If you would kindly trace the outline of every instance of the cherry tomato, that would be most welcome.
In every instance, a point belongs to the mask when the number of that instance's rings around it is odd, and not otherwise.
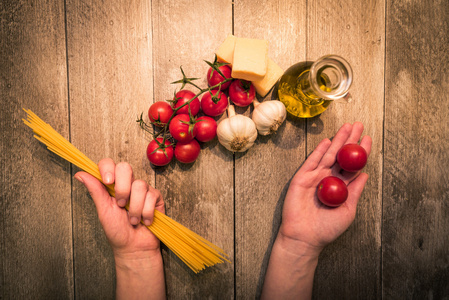
[[[344,203],[348,196],[348,190],[346,185],[340,178],[332,176],[328,176],[321,180],[318,186],[317,191],[317,196],[320,201],[324,204],[331,207],[337,207]]]
[[[186,90],[180,90],[175,94],[174,101],[174,106],[172,107],[176,108],[182,105],[190,100],[195,97],[195,95],[192,91]],[[189,114],[189,108],[190,106],[190,111],[193,116],[197,115],[200,109],[200,102],[198,98],[196,98],[189,104],[184,106],[177,111],[176,114]]]
[[[147,148],[147,156],[149,160],[153,165],[158,166],[163,166],[168,164],[172,160],[174,152],[169,140],[165,140],[165,146],[164,148],[163,142],[163,138],[157,138],[156,140],[152,140],[149,144]],[[160,144],[159,144],[155,141],[157,140]]]
[[[201,149],[199,144],[194,138],[193,140],[186,142],[178,142],[175,147],[174,154],[177,160],[181,162],[182,163],[191,163],[195,161],[199,155]]]
[[[337,161],[343,170],[351,172],[356,172],[364,168],[367,162],[367,154],[365,149],[361,146],[357,144],[346,144],[341,148],[337,154]]]
[[[225,78],[222,76],[216,71],[211,68],[209,68],[207,75],[207,79],[209,87],[210,86],[214,86],[218,84],[226,79],[231,78],[232,69],[228,65],[224,65],[219,67],[218,68],[225,77]],[[226,82],[221,85],[221,90],[224,90],[228,88],[231,83],[231,81]]]
[[[237,106],[245,107],[251,104],[255,97],[255,89],[252,83],[248,81],[237,79],[232,82],[230,86],[228,91],[230,100]]]
[[[227,109],[228,105],[228,99],[226,95],[222,92],[217,90],[212,90],[210,94],[210,92],[205,92],[201,100],[201,108],[206,115],[211,116],[218,116],[222,114]],[[211,93],[212,93],[214,97],[212,97]]]
[[[152,124],[159,127],[164,127],[169,120],[173,113],[173,110],[170,104],[164,101],[160,101],[153,103],[150,107],[148,113],[149,118]]]
[[[194,126],[190,121],[190,116],[187,114],[179,114],[179,115],[174,116],[169,125],[169,131],[173,138],[180,142],[186,142],[192,140],[195,136]]]
[[[195,123],[195,131],[196,135],[195,138],[199,141],[203,142],[207,142],[215,138],[217,129],[217,123],[213,118],[206,116],[202,116],[198,118],[197,119],[197,123]]]

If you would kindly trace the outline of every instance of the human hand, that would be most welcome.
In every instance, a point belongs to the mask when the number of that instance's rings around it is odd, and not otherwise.
[[[357,204],[369,175],[365,173],[352,173],[343,171],[336,162],[337,151],[346,143],[358,143],[363,131],[363,124],[358,122],[353,124],[344,124],[331,141],[327,139],[322,140],[294,176],[290,184],[284,203],[282,217],[282,222],[279,232],[283,240],[287,240],[292,251],[297,250],[308,254],[317,256],[326,245],[333,241],[345,231],[353,221],[355,217]],[[348,198],[341,206],[334,208],[327,207],[319,201],[316,195],[316,190],[319,183],[323,178],[332,175],[340,178],[348,185]],[[360,144],[366,151],[369,156],[372,142],[368,135],[361,139]]]
[[[154,216],[154,208],[164,213],[164,203],[160,192],[148,185],[145,181],[139,180],[134,180],[133,171],[130,165],[126,163],[118,163],[117,166],[111,158],[102,159],[98,164],[102,180],[106,184],[115,184],[115,198],[110,196],[105,187],[102,183],[88,173],[82,172],[75,173],[75,178],[85,185],[95,203],[99,219],[114,253],[115,259],[121,258],[125,259],[130,258],[135,259],[140,257],[144,258],[154,255],[160,255],[160,242],[144,225],[140,223],[142,219],[146,226],[151,224]],[[124,208],[129,202],[129,214]]]

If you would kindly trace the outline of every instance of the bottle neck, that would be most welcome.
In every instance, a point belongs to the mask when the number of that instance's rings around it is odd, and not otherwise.
[[[337,100],[346,96],[352,83],[352,70],[348,62],[339,56],[332,55],[322,57],[313,63],[308,74],[304,74],[304,78],[300,78],[304,83],[301,85],[304,87],[303,91],[306,96],[316,99]]]

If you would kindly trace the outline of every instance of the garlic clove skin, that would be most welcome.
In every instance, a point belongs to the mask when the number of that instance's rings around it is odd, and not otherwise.
[[[234,152],[244,152],[250,148],[254,143],[257,137],[257,131],[255,123],[249,118],[245,116],[241,115],[231,115],[230,117],[221,121],[217,128],[217,136],[220,143],[228,150]]]
[[[277,131],[280,126],[285,120],[287,115],[285,107],[283,103],[279,101],[275,100],[265,101],[261,103],[254,99],[254,110],[252,115],[252,119],[256,125],[258,131],[260,135],[268,135],[273,133]]]

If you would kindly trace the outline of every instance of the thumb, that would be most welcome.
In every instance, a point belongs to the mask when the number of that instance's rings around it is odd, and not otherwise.
[[[104,185],[97,179],[91,175],[85,172],[77,172],[74,177],[79,181],[84,184],[92,198],[95,204],[98,214],[101,215],[106,209],[110,203],[110,196]]]

